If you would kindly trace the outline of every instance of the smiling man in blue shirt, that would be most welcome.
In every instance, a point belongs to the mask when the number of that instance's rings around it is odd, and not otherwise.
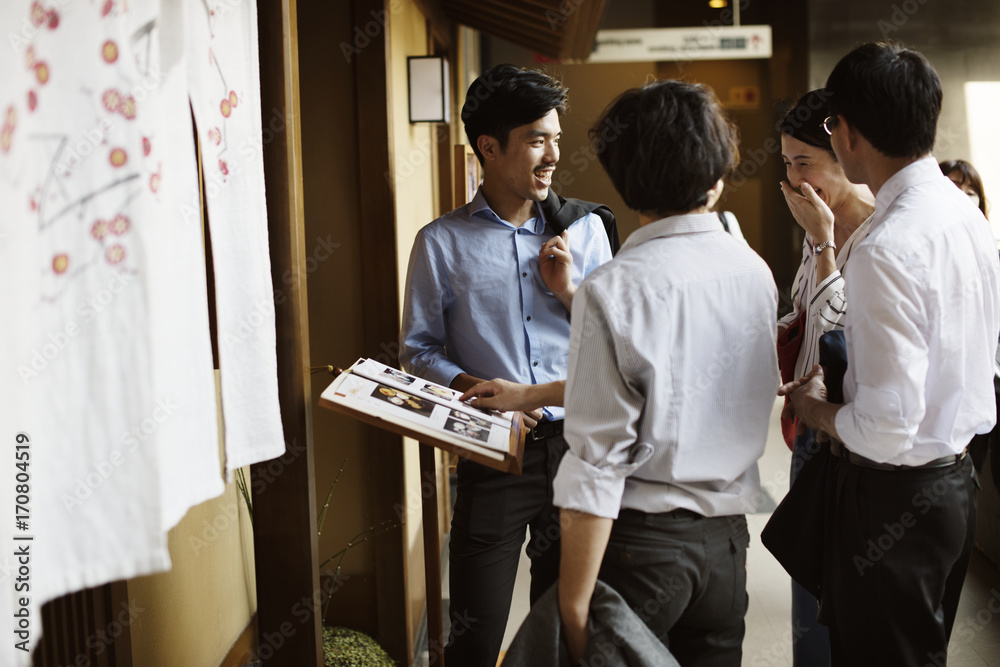
[[[467,136],[483,166],[484,180],[473,201],[424,226],[415,240],[409,266],[401,336],[400,361],[407,372],[465,391],[485,378],[502,378],[526,384],[546,383],[566,378],[570,322],[566,306],[546,287],[545,279],[562,271],[543,245],[556,235],[539,205],[546,200],[559,157],[560,117],[566,110],[567,90],[555,80],[539,72],[502,64],[487,71],[470,86],[462,114]],[[566,447],[562,437],[562,407],[544,408],[526,443],[522,476],[504,474],[465,460],[458,464],[458,488],[450,542],[450,578],[452,630],[445,655],[447,664],[495,666],[504,634],[521,547],[530,527],[531,599],[532,603],[557,579],[560,553],[558,510],[552,506],[551,481]],[[588,212],[569,226],[560,243],[572,254],[573,282],[578,284],[585,275],[612,257],[609,239],[600,216]]]

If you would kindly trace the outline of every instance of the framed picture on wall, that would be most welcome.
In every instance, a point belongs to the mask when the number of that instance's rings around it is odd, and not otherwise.
[[[478,189],[481,178],[481,167],[472,147],[468,145],[458,144],[455,148],[455,168],[454,209],[471,201]]]

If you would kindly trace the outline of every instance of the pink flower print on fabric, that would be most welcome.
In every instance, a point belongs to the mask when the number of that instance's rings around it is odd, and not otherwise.
[[[121,263],[124,259],[126,254],[124,247],[119,244],[115,244],[107,249],[105,253],[105,258],[108,263],[113,265]]]
[[[109,225],[105,220],[99,219],[94,222],[91,228],[91,236],[96,240],[101,241],[109,232]]]

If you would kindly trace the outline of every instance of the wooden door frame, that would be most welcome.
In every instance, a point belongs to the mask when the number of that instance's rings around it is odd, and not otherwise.
[[[289,287],[275,292],[276,338],[279,400],[286,450],[282,457],[251,466],[254,512],[254,542],[258,614],[259,656],[266,666],[286,667],[323,666],[321,619],[323,596],[319,583],[319,569],[309,367],[309,350],[300,129],[296,0],[258,1],[258,20],[262,124],[274,133],[263,149],[272,285],[286,284],[282,277],[292,276]],[[275,131],[271,125],[277,119],[281,130]]]

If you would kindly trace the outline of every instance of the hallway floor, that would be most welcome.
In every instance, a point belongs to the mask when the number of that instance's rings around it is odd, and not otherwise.
[[[765,501],[764,505],[748,519],[752,540],[748,555],[748,586],[750,606],[746,621],[743,667],[787,667],[791,665],[790,580],[786,573],[759,541],[759,534],[774,507],[774,503]],[[1000,610],[1000,570],[977,550],[974,556],[965,584],[949,653],[948,667],[981,667],[1000,666],[1000,613],[992,610]],[[781,404],[776,402],[766,453],[759,463],[762,487],[770,499],[779,500],[787,492],[790,453],[781,438],[777,423]],[[508,646],[528,611],[528,558],[523,554],[515,587],[514,598],[503,648]]]

